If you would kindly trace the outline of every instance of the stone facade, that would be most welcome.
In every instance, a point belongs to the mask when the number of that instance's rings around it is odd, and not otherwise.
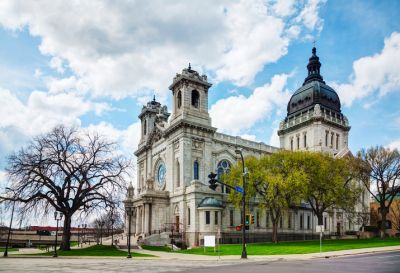
[[[154,99],[145,106],[139,116],[142,126],[141,139],[136,153],[137,159],[137,177],[136,190],[130,186],[125,203],[125,207],[134,207],[134,213],[131,225],[133,234],[145,238],[161,232],[177,232],[182,235],[182,239],[188,246],[201,245],[204,235],[215,234],[220,230],[224,242],[239,242],[241,233],[234,228],[241,223],[241,211],[227,201],[227,189],[219,186],[215,192],[208,188],[208,173],[213,172],[221,174],[240,159],[235,153],[235,149],[241,149],[244,157],[252,155],[258,157],[268,155],[278,150],[279,148],[229,135],[218,133],[216,128],[212,127],[211,119],[208,112],[208,93],[211,86],[205,75],[200,75],[189,67],[174,77],[173,82],[169,87],[173,95],[173,107],[171,116],[167,109]],[[349,127],[347,119],[343,115],[339,115],[317,105],[287,118],[281,123],[279,133],[282,148],[296,150],[329,151],[341,157],[348,152],[347,143]],[[307,203],[298,208],[287,211],[282,218],[279,233],[287,239],[295,239],[312,238],[315,231],[316,219]],[[250,226],[249,236],[250,242],[270,239],[272,225],[266,211],[259,208],[257,198],[249,201],[249,211],[255,216],[255,224]],[[343,212],[334,210],[326,215],[326,229],[330,232],[343,231],[358,228],[343,224],[346,222]],[[338,218],[343,225],[337,230]]]

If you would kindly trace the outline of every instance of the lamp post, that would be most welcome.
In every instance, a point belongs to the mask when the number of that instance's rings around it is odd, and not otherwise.
[[[87,243],[86,242],[86,232],[87,224],[83,224],[82,226],[83,230],[83,237],[82,238],[83,242]],[[81,246],[82,248],[82,243]]]
[[[54,213],[54,217],[57,223],[56,226],[56,233],[54,249],[54,253],[53,257],[58,257],[57,250],[58,233],[58,224],[60,220],[61,220],[63,216],[62,212],[59,212],[55,211]]]
[[[12,226],[13,217],[15,206],[15,202],[14,200],[13,204],[11,217],[9,229],[7,239],[5,253],[4,251],[3,257],[8,257],[8,249],[10,238]]]
[[[102,221],[100,223],[100,243],[102,246],[102,235],[103,227],[105,223],[106,222]]]
[[[80,240],[80,225],[78,225],[78,231],[77,229],[78,235],[78,246],[79,248]],[[82,224],[82,226],[83,226],[83,225]]]
[[[245,194],[246,192],[245,187],[245,183],[246,175],[244,161],[243,155],[241,150],[237,149],[236,148],[235,153],[240,155],[241,156],[242,166],[242,178],[243,186],[242,184],[243,189],[242,202],[242,210],[243,215],[242,220],[242,252],[241,257],[242,259],[246,259],[247,257],[246,245],[245,218],[246,213],[245,204]]]
[[[128,254],[127,258],[132,258],[131,251],[131,219],[133,215],[134,211],[135,210],[131,207],[127,207],[126,209],[126,213],[128,217],[128,234],[127,238],[128,248]]]

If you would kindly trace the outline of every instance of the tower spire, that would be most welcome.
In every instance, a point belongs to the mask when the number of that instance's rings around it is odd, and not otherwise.
[[[303,85],[312,81],[319,81],[323,83],[325,83],[323,80],[323,78],[320,73],[321,64],[319,60],[319,58],[316,53],[315,40],[314,42],[314,46],[312,49],[312,55],[309,59],[309,61],[307,65],[308,75],[305,79]]]

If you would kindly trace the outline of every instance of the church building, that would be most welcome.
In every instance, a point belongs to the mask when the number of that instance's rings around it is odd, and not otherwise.
[[[135,238],[142,240],[147,244],[169,243],[172,232],[179,236],[179,240],[188,246],[202,245],[204,236],[220,234],[223,243],[240,243],[241,233],[235,227],[241,224],[242,215],[240,208],[235,208],[228,200],[229,189],[219,186],[215,192],[208,187],[208,173],[214,172],[220,175],[229,171],[230,167],[241,159],[234,151],[239,148],[245,156],[266,156],[282,148],[293,151],[302,150],[327,152],[340,157],[349,153],[348,144],[349,122],[341,110],[340,100],[336,92],[325,83],[320,73],[321,64],[314,47],[307,66],[308,74],[302,86],[292,95],[287,107],[287,116],[281,123],[278,133],[281,147],[276,147],[217,132],[217,128],[213,127],[208,110],[208,92],[213,90],[205,75],[201,75],[190,67],[183,69],[181,73],[177,73],[169,87],[173,97],[172,113],[164,106],[154,99],[144,106],[139,116],[141,123],[141,139],[135,154],[137,158],[137,177],[136,190],[130,185],[125,202],[125,209],[130,208],[134,210],[131,222],[131,231]],[[309,205],[304,203],[300,207],[290,210],[282,217],[278,232],[280,240],[309,239],[314,238],[317,221]],[[259,208],[257,199],[251,199],[247,205],[249,213],[254,215],[255,223],[249,227],[249,242],[266,241],[271,239],[272,225],[267,210]],[[347,217],[343,211],[333,209],[324,216],[325,234],[342,234],[347,231],[358,230],[359,225]],[[368,207],[368,194],[362,200]]]

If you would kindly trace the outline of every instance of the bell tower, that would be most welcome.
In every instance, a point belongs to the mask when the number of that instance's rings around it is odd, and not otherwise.
[[[139,116],[141,123],[141,135],[140,144],[147,141],[150,138],[151,134],[156,127],[156,123],[161,121],[162,122],[167,122],[169,115],[168,111],[166,106],[162,106],[161,103],[157,102],[155,96],[154,96],[153,100],[147,103],[147,105],[143,106],[142,110]]]
[[[171,124],[183,119],[196,123],[204,125],[211,126],[211,119],[208,112],[208,91],[212,84],[207,81],[207,75],[201,75],[196,71],[192,69],[190,63],[189,64],[188,68],[183,69],[181,74],[177,73],[173,80],[173,82],[169,87],[173,94],[173,108],[171,120]]]
[[[348,134],[350,127],[348,120],[341,110],[341,105],[339,97],[335,90],[326,84],[320,72],[321,64],[317,55],[317,49],[313,47],[311,56],[307,65],[308,74],[304,81],[303,85],[293,94],[287,105],[287,116],[280,124],[278,132],[281,148],[289,150],[305,150],[331,153],[331,154],[340,156],[348,153]]]

